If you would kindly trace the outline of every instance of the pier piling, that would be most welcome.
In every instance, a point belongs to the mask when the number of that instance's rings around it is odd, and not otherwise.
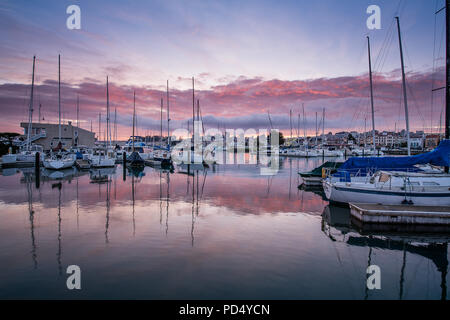
[[[126,159],[127,161],[126,156],[126,152],[123,152],[123,158],[122,162],[123,168],[123,181],[126,181]]]
[[[40,153],[38,152],[36,152],[35,157],[35,180],[36,188],[39,189],[40,185]]]

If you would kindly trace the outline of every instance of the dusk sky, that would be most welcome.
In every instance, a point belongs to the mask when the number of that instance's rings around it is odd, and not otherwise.
[[[430,89],[442,86],[444,78],[445,29],[443,12],[435,16],[435,11],[444,6],[444,0],[391,0],[385,1],[369,0],[267,1],[263,0],[191,1],[160,0],[156,1],[42,1],[0,0],[0,131],[22,132],[18,124],[27,119],[33,55],[37,57],[33,120],[37,122],[39,100],[44,122],[58,122],[57,104],[58,54],[61,54],[62,106],[65,121],[76,121],[76,96],[80,96],[80,121],[83,128],[90,129],[91,119],[96,132],[99,111],[104,115],[106,108],[106,75],[110,80],[110,105],[118,110],[119,138],[124,139],[131,135],[133,91],[137,92],[138,134],[159,132],[160,99],[165,97],[166,79],[170,84],[171,128],[186,127],[186,122],[192,115],[191,77],[195,77],[196,90],[206,128],[269,128],[268,110],[275,126],[289,135],[289,109],[293,110],[293,125],[296,132],[299,111],[304,102],[309,135],[314,133],[315,112],[326,112],[325,131],[363,130],[366,117],[368,129],[371,123],[366,35],[371,37],[374,84],[376,130],[400,130],[405,127],[397,31],[394,18],[398,14],[401,23],[408,88],[408,100],[412,130],[438,131],[444,103],[444,91],[432,94]],[[66,8],[73,3],[81,7],[81,30],[69,30],[66,26]],[[368,30],[366,8],[373,3],[381,7],[381,30]]]

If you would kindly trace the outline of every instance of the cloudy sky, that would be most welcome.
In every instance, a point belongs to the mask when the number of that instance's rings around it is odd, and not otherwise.
[[[133,91],[136,91],[139,134],[156,133],[159,129],[161,97],[165,99],[165,86],[168,79],[170,84],[171,128],[184,127],[192,115],[191,77],[195,77],[196,94],[206,127],[235,128],[270,128],[267,112],[271,115],[273,126],[290,135],[289,110],[292,109],[294,134],[299,124],[303,134],[303,119],[298,122],[304,104],[308,134],[314,134],[315,113],[325,109],[325,130],[334,132],[351,129],[363,130],[365,117],[369,126],[371,122],[368,81],[367,36],[371,38],[374,75],[375,115],[376,128],[382,131],[405,128],[397,32],[394,17],[400,16],[406,65],[411,126],[413,130],[438,131],[443,107],[443,92],[430,93],[432,88],[440,87],[444,78],[443,57],[445,50],[444,12],[434,15],[444,4],[444,0],[344,0],[293,1],[241,0],[214,1],[210,0],[70,1],[56,0],[40,1],[0,0],[0,131],[20,131],[19,123],[27,119],[33,55],[37,56],[33,118],[37,122],[39,101],[44,122],[57,122],[57,56],[61,53],[62,103],[64,121],[76,120],[76,96],[80,97],[80,119],[82,127],[89,129],[92,120],[94,132],[98,126],[98,114],[106,111],[106,75],[110,80],[110,104],[118,113],[119,138],[131,136]],[[81,30],[69,30],[66,26],[66,7],[76,3],[81,9]],[[367,30],[367,6],[375,4],[381,7],[381,30]]]

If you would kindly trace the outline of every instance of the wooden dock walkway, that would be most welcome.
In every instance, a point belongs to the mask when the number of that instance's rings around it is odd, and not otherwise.
[[[75,165],[76,163],[77,168],[81,170],[85,169],[83,170],[89,169],[91,168],[91,164],[87,160],[77,159]]]
[[[411,224],[434,225],[450,225],[450,207],[446,206],[426,206],[404,205],[390,205],[372,204],[350,203],[350,212],[353,217],[365,223],[399,224]]]

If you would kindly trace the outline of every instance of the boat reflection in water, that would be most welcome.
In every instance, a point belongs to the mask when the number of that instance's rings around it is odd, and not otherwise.
[[[427,259],[434,264],[440,274],[440,286],[441,290],[440,295],[441,300],[446,300],[447,296],[448,249],[448,242],[450,238],[450,227],[440,226],[397,225],[367,224],[363,224],[358,220],[351,217],[349,208],[331,205],[325,207],[322,217],[322,231],[333,241],[343,242],[349,246],[356,247],[368,248],[367,266],[375,263],[373,257],[375,250],[388,251],[397,251],[402,253],[402,263],[399,276],[399,286],[398,299],[404,299],[405,271],[407,267],[407,254],[412,255],[417,255]],[[369,298],[369,290],[366,290],[365,299]],[[418,266],[411,266],[415,268]]]
[[[420,298],[439,299],[443,297],[442,276],[446,269],[445,232],[425,236],[401,232],[369,231],[351,222],[348,209],[329,207],[320,192],[296,188],[302,182],[297,172],[321,165],[320,159],[281,159],[278,174],[271,176],[261,176],[259,165],[212,165],[208,168],[197,167],[168,170],[149,167],[133,168],[119,165],[115,168],[84,171],[59,171],[57,177],[42,170],[37,176],[33,167],[21,169],[12,175],[0,176],[0,242],[6,244],[0,248],[0,261],[8,261],[8,267],[0,264],[0,298],[70,298],[74,294],[66,288],[66,267],[76,263],[82,270],[82,290],[76,294],[82,298],[211,299],[379,299]],[[382,274],[382,290],[366,291],[366,270],[369,258],[371,264],[379,264]],[[401,296],[399,277],[403,273]]]
[[[115,175],[115,167],[109,168],[111,167],[106,167],[104,168],[94,168],[89,170],[89,172],[91,183],[104,183],[109,182],[110,178],[114,173]]]

